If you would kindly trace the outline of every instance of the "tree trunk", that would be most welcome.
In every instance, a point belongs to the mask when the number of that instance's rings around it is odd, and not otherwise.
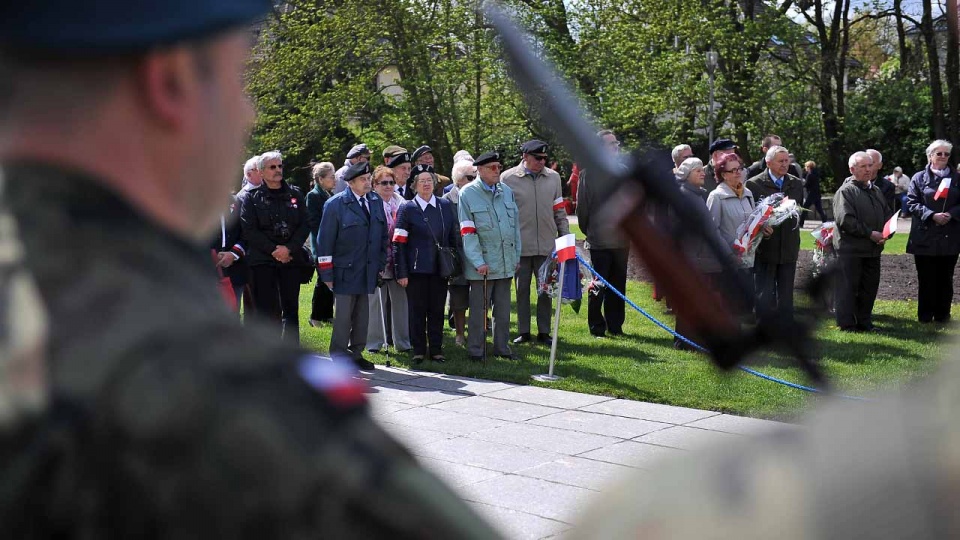
[[[935,138],[943,139],[947,136],[944,118],[944,102],[937,43],[933,25],[932,8],[932,0],[923,0],[923,16],[921,22],[921,30],[927,54],[928,66],[928,74],[932,98],[932,113],[931,124],[933,128]]]
[[[955,146],[960,146],[960,22],[958,12],[958,0],[947,0],[946,16],[948,23],[947,50],[945,75],[949,101],[948,126],[949,135]]]
[[[902,5],[902,0],[894,0],[893,5],[896,27],[900,64],[899,73],[901,77],[912,72],[913,74],[911,53],[907,45],[906,30],[904,24]]]

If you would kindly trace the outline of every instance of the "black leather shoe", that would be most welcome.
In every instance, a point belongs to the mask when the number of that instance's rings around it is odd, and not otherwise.
[[[609,334],[614,337],[623,337],[626,335],[622,330],[618,330],[616,331],[609,331]]]
[[[369,361],[362,357],[353,359],[358,368],[363,371],[370,371],[375,370],[375,364]]]
[[[415,364],[422,364],[424,360],[424,355],[418,355],[413,355],[412,359]]]
[[[534,341],[533,340],[530,333],[523,333],[513,340],[513,344],[519,344],[526,343]]]
[[[431,356],[431,360],[438,363],[445,363],[446,359],[445,358],[442,354],[437,354],[439,355],[435,355]]]
[[[539,344],[543,344],[548,346],[552,346],[552,340],[549,334],[545,333],[538,333],[536,340]]]

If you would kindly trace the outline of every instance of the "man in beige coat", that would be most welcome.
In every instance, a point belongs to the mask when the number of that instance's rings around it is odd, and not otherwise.
[[[518,336],[513,342],[518,344],[532,341],[530,329],[530,284],[537,271],[554,249],[556,237],[570,233],[563,202],[561,181],[558,173],[545,166],[548,148],[545,142],[538,140],[530,140],[521,145],[522,161],[517,166],[502,173],[500,180],[513,190],[518,207],[521,238],[521,256],[516,278],[518,325]],[[537,295],[537,342],[550,346],[551,299],[545,295]]]

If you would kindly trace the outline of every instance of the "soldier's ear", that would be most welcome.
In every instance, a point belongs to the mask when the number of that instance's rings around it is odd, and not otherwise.
[[[137,66],[137,81],[141,101],[148,117],[154,120],[161,128],[177,131],[181,131],[197,118],[196,107],[201,101],[201,82],[189,50],[184,47],[176,47],[147,54]]]

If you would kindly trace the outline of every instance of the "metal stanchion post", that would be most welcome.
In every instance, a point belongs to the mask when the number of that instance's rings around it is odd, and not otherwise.
[[[561,312],[562,300],[562,292],[566,263],[561,261],[559,270],[557,302],[553,327],[553,334],[548,373],[532,376],[533,379],[544,382],[555,382],[561,379],[561,377],[554,375],[554,369],[559,333],[559,324]]]

